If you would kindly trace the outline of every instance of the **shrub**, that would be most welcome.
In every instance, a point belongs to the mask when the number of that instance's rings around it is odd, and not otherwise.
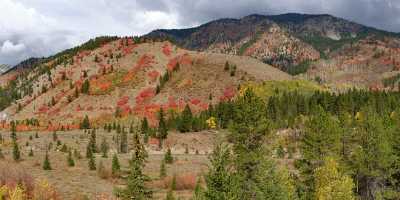
[[[167,174],[166,169],[165,163],[165,159],[161,161],[160,170],[160,178],[162,178],[166,177]]]
[[[112,164],[112,174],[114,177],[118,177],[120,173],[120,166],[117,154],[115,154],[113,155]]]
[[[71,151],[69,151],[68,154],[67,159],[67,163],[69,167],[71,167],[75,166],[75,163],[73,159]]]
[[[45,158],[43,164],[43,170],[51,170],[52,169],[51,166],[48,155],[48,154],[46,151]]]
[[[165,163],[170,164],[172,164],[174,159],[173,159],[172,155],[171,150],[169,147],[166,153],[165,152],[164,159]]]

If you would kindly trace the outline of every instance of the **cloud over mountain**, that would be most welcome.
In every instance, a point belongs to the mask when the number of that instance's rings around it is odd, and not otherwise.
[[[278,2],[271,0],[221,0],[217,1],[205,0],[192,1],[182,0],[156,0],[152,1],[142,0],[122,0],[118,1],[102,0],[11,0],[1,0],[0,9],[0,63],[15,64],[23,59],[33,56],[47,56],[63,49],[77,45],[91,38],[101,35],[139,35],[144,34],[154,29],[165,28],[178,28],[194,26],[214,19],[228,17],[239,18],[253,13],[264,14],[279,14],[289,12],[295,12],[315,14],[320,13],[326,13],[341,17],[371,26],[391,31],[400,32],[400,1],[394,0],[337,0],[333,1],[323,0],[282,0]]]

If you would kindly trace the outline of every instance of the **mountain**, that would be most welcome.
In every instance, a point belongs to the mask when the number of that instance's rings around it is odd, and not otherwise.
[[[214,53],[191,51],[180,48],[167,41],[154,41],[129,38],[114,38],[106,40],[99,38],[91,42],[96,47],[91,47],[90,42],[74,49],[68,50],[50,58],[44,59],[36,66],[20,74],[13,79],[13,91],[18,91],[16,95],[17,102],[6,107],[3,112],[13,120],[38,119],[42,125],[50,128],[71,127],[78,127],[82,119],[87,115],[93,123],[107,122],[116,116],[124,118],[147,117],[151,123],[155,123],[157,110],[162,107],[166,109],[181,110],[189,103],[193,112],[198,112],[207,108],[209,104],[214,104],[220,101],[232,98],[236,93],[239,85],[248,81],[257,82],[268,80],[290,80],[291,76],[253,58]]]
[[[0,64],[0,74],[2,74],[12,68],[12,66],[3,64]]]
[[[56,129],[62,127],[77,127],[86,114],[94,124],[101,124],[117,117],[135,120],[146,116],[152,124],[156,122],[156,113],[160,108],[171,109],[179,112],[188,103],[195,113],[205,109],[210,105],[232,98],[237,94],[239,86],[250,82],[259,83],[269,80],[283,80],[302,79],[320,84],[329,89],[338,90],[355,87],[379,89],[396,89],[400,79],[400,41],[397,34],[379,30],[328,15],[285,14],[272,16],[252,15],[237,19],[219,19],[191,29],[156,30],[142,37],[101,37],[93,39],[81,45],[58,53],[47,58],[28,59],[0,76],[0,82],[4,89],[0,91],[0,108],[9,120],[39,119],[41,126],[51,129]]]
[[[311,71],[310,73],[306,73],[306,78],[319,80],[334,86],[345,85],[364,87],[383,88],[388,86],[388,82],[399,82],[395,77],[400,64],[399,53],[399,34],[380,30],[329,15],[313,15],[291,13],[279,15],[268,16],[260,15],[251,15],[238,19],[222,19],[213,21],[197,27],[188,29],[156,30],[146,36],[152,38],[164,37],[176,42],[181,47],[193,50],[215,52],[236,55],[244,55],[253,57],[289,73],[295,75]]]

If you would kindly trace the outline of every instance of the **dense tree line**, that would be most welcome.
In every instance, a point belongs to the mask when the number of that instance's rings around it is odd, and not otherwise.
[[[228,128],[231,133],[228,138],[232,146],[217,146],[211,157],[211,168],[206,178],[206,187],[199,198],[214,199],[354,199],[358,197],[362,199],[397,199],[400,195],[400,147],[400,107],[400,92],[383,92],[356,90],[352,90],[339,94],[318,91],[312,94],[305,95],[299,92],[279,92],[275,95],[265,100],[257,97],[249,90],[244,95],[233,101],[222,102],[196,115],[191,112],[188,105],[182,113],[168,119],[175,129],[183,133],[193,131],[193,121],[198,118],[200,122],[213,116],[217,121],[218,128]],[[274,153],[268,152],[263,145],[274,137],[270,133],[283,128],[289,128],[293,130],[293,140],[290,145],[300,153],[300,157],[296,158],[294,164],[295,169],[298,173],[288,173],[279,169],[272,159]],[[289,153],[290,147],[280,147],[283,159]],[[205,124],[201,129],[208,129]],[[329,177],[321,174],[330,173]]]

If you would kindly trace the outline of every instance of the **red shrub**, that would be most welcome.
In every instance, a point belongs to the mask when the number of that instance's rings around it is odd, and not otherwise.
[[[153,81],[157,80],[158,76],[159,78],[160,73],[158,71],[154,70],[149,72],[148,73],[149,78]]]
[[[181,56],[180,60],[180,64],[184,65],[188,65],[192,64],[192,59],[190,55],[186,53],[185,54]]]
[[[123,96],[125,97],[122,97],[118,100],[117,105],[117,106],[121,107],[128,103],[129,99],[129,97],[127,96]]]
[[[167,65],[167,69],[170,71],[173,71],[177,64],[179,60],[179,57],[175,57],[175,58],[170,59]]]
[[[15,188],[18,184],[19,185],[26,189],[26,190],[28,194],[32,192],[34,188],[34,181],[33,177],[29,174],[29,171],[24,169],[19,166],[17,166],[10,164],[6,162],[4,162],[0,164],[0,188],[2,185],[6,185],[11,188]]]
[[[197,175],[193,173],[187,173],[185,174],[177,175],[176,178],[176,190],[194,190],[196,186],[197,180]],[[157,187],[166,189],[171,188],[172,181],[173,177],[169,176],[170,177],[167,177],[162,180],[158,181],[154,181],[153,184]]]
[[[235,95],[235,91],[233,87],[229,87],[225,89],[223,93],[223,96],[221,97],[220,98],[221,101],[229,100],[233,98]]]
[[[134,79],[135,73],[133,71],[129,71],[123,78],[123,82],[128,82]]]
[[[171,51],[172,52],[170,43],[165,43],[162,48],[162,51],[164,55],[169,56],[171,55]]]
[[[198,106],[203,110],[207,110],[209,106],[210,105],[206,103],[202,103]]]
[[[154,56],[149,55],[145,54],[144,55],[140,57],[136,64],[135,68],[133,69],[138,70],[140,70],[150,66],[155,63],[154,58]]]
[[[155,96],[155,92],[154,88],[148,88],[143,90],[138,94],[138,96],[136,98],[136,103],[139,104],[143,103],[146,100]]]
[[[190,103],[194,105],[198,105],[201,101],[200,100],[195,98],[196,99],[192,99],[191,98]]]
[[[178,105],[173,97],[169,97],[168,100],[168,108],[171,109],[177,109],[178,107]]]
[[[38,109],[39,113],[46,113],[49,109],[50,108],[46,105],[43,105]]]
[[[78,110],[78,112],[83,110],[83,108],[79,105],[77,105],[76,110],[77,112]]]

